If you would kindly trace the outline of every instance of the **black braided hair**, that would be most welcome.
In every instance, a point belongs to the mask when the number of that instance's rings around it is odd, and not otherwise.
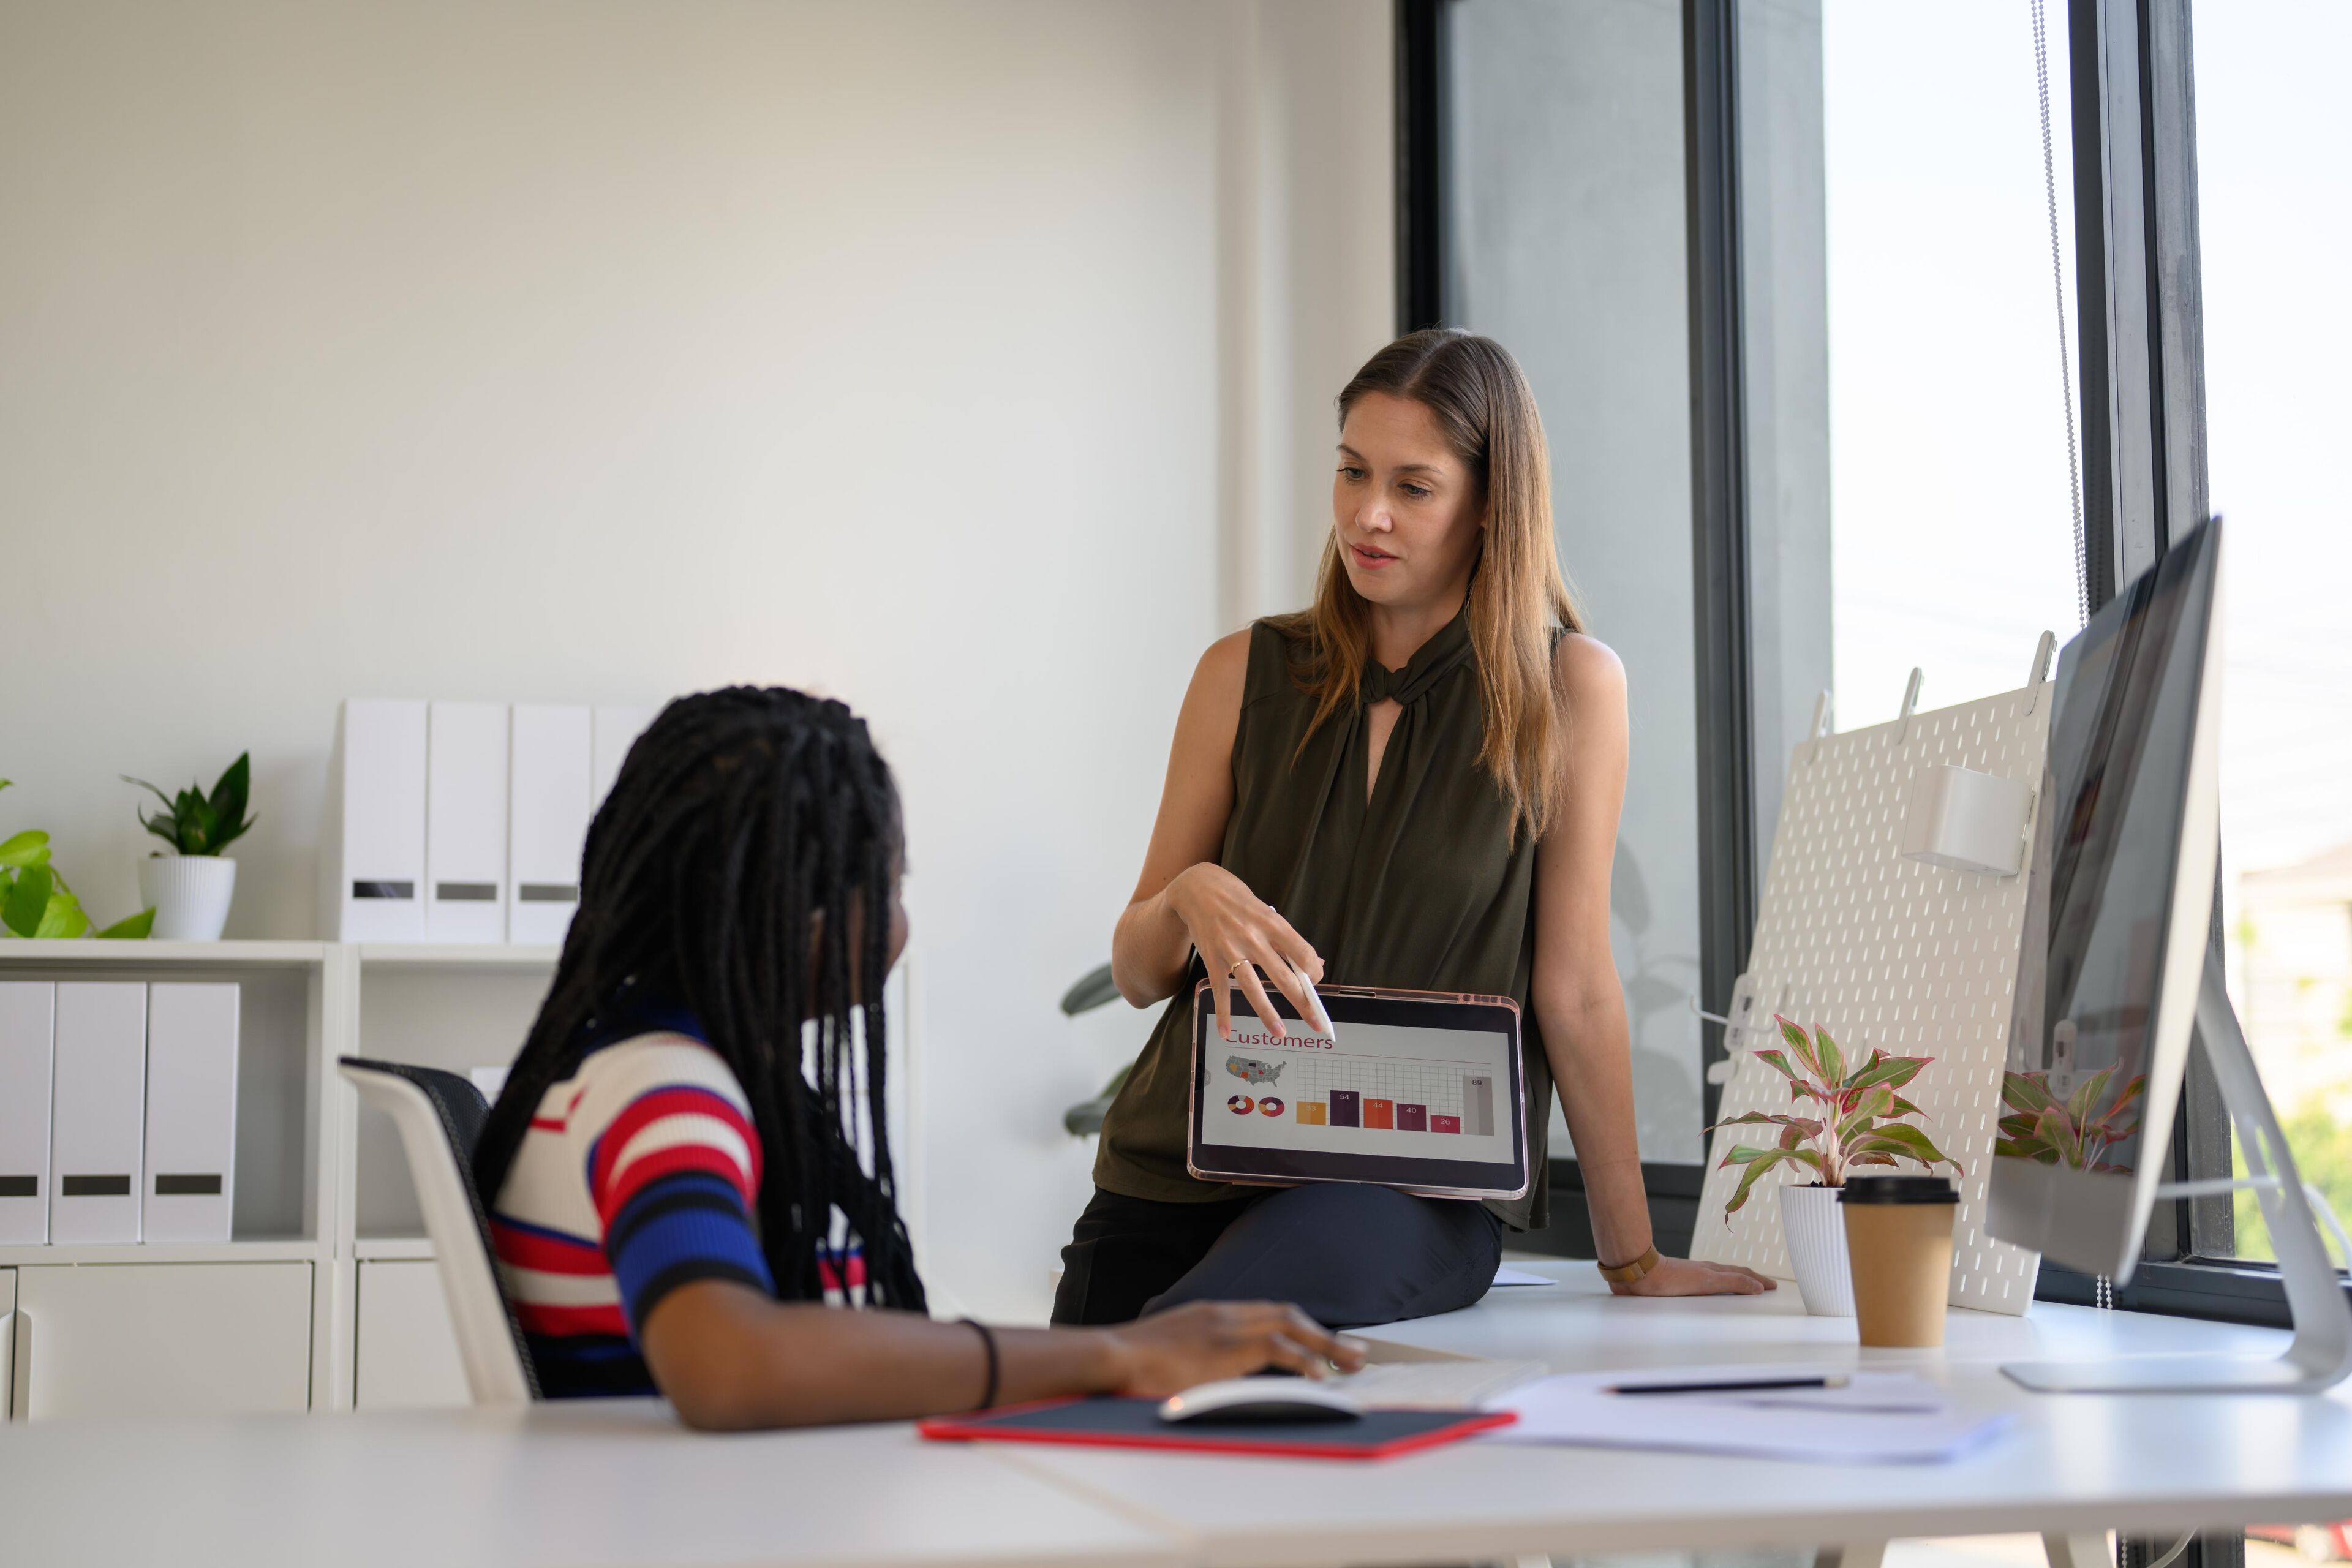
[[[866,1303],[922,1310],[927,1302],[898,1205],[887,1127],[883,989],[903,838],[896,784],[860,721],[845,705],[782,689],[731,688],[673,700],[635,742],[586,836],[579,902],[550,991],[482,1131],[474,1160],[481,1192],[497,1194],[546,1090],[573,1072],[583,1051],[646,1005],[688,1009],[746,1091],[765,1161],[757,1214],[763,1251],[782,1298],[821,1300],[820,1261],[834,1258],[835,1212],[864,1257]],[[856,1143],[861,1107],[871,1146],[871,1172],[861,1166]]]

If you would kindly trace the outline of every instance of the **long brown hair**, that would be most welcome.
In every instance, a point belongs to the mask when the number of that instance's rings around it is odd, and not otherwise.
[[[1485,715],[1480,761],[1512,803],[1514,836],[1522,819],[1539,838],[1557,812],[1568,742],[1565,704],[1555,680],[1552,630],[1581,631],[1582,623],[1559,564],[1553,534],[1547,441],[1532,392],[1515,360],[1497,342],[1458,329],[1431,327],[1402,337],[1372,355],[1337,398],[1339,423],[1367,394],[1381,393],[1418,403],[1431,410],[1454,455],[1466,465],[1488,510],[1484,542],[1468,593],[1468,623]],[[1369,605],[1346,575],[1336,530],[1326,539],[1313,605],[1279,623],[1300,647],[1297,679],[1318,702],[1308,733],[1357,698],[1369,649]]]

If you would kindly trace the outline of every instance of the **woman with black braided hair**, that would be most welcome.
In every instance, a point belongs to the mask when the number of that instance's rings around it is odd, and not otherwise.
[[[740,1427],[908,1417],[1055,1394],[1118,1391],[1154,1395],[1272,1365],[1308,1373],[1360,1364],[1361,1352],[1287,1306],[1206,1303],[1114,1330],[1005,1330],[931,1321],[897,1203],[885,1114],[883,980],[905,944],[899,805],[890,773],[847,708],[788,690],[737,688],[673,701],[636,742],[587,836],[579,906],[551,988],[479,1140],[475,1172],[490,1205],[501,1280],[522,1324],[542,1392],[551,1397],[661,1392],[693,1426]]]

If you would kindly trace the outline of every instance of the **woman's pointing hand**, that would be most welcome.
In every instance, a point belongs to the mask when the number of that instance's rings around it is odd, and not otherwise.
[[[1266,993],[1258,972],[1269,976],[1303,1018],[1317,1019],[1322,1012],[1308,985],[1322,978],[1323,963],[1318,954],[1279,912],[1257,898],[1245,883],[1221,866],[1204,861],[1187,868],[1169,884],[1162,896],[1184,926],[1213,983],[1220,1039],[1231,1040],[1231,990],[1236,984],[1269,1032],[1279,1037],[1288,1031]]]

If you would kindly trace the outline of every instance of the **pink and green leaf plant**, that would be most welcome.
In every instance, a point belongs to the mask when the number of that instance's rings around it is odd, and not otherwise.
[[[1960,1170],[1917,1126],[1898,1119],[1925,1114],[1900,1093],[1934,1058],[1894,1056],[1874,1047],[1865,1060],[1851,1065],[1827,1031],[1818,1026],[1811,1032],[1775,1014],[1785,1048],[1760,1049],[1752,1053],[1787,1079],[1792,1109],[1788,1114],[1751,1110],[1716,1126],[1779,1126],[1778,1141],[1770,1146],[1735,1145],[1718,1168],[1743,1167],[1738,1185],[1726,1206],[1727,1215],[1742,1208],[1759,1177],[1776,1166],[1793,1165],[1811,1171],[1817,1184],[1839,1187],[1854,1167],[1890,1165],[1907,1161],[1931,1169],[1940,1163]]]
[[[2111,1067],[2089,1075],[2063,1100],[2051,1090],[2046,1072],[2004,1072],[2001,1096],[2009,1113],[1999,1121],[1995,1154],[2097,1172],[2116,1172],[2126,1168],[2106,1161],[2105,1154],[2138,1131],[2138,1105],[2146,1086],[2145,1074],[2126,1080],[2103,1110],[2098,1110],[2116,1070]]]

